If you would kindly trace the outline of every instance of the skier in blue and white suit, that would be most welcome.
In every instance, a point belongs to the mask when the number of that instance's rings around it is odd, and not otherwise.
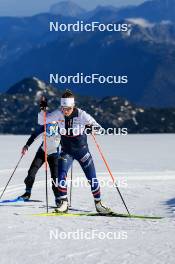
[[[75,107],[75,103],[74,96],[71,91],[67,90],[62,96],[61,101],[61,111],[57,110],[51,113],[47,113],[47,119],[46,123],[52,122],[54,121],[58,123],[59,128],[61,136],[61,146],[62,150],[60,156],[58,164],[58,187],[60,198],[60,202],[57,207],[57,212],[68,212],[67,186],[66,181],[68,171],[74,159],[78,161],[81,167],[85,174],[87,179],[90,184],[92,193],[94,198],[95,205],[97,212],[103,214],[107,214],[111,212],[111,210],[103,205],[102,205],[101,201],[100,186],[97,178],[93,160],[88,148],[87,137],[85,130],[87,127],[91,130],[100,130],[101,126],[88,114],[84,111],[80,109]],[[44,124],[44,114],[42,110],[38,115],[38,122],[41,126]]]
[[[57,177],[58,173],[58,158],[60,150],[60,135],[58,129],[58,124],[54,123],[53,123],[46,125],[46,130],[47,152],[47,159],[49,166],[51,175],[52,183],[52,189],[55,197],[55,201],[57,205],[59,194],[56,182]],[[41,166],[44,164],[45,160],[44,143],[42,142],[36,154],[28,171],[27,177],[26,177],[24,182],[26,186],[26,190],[24,194],[19,197],[25,200],[29,200],[31,195],[32,189],[35,179],[37,173]],[[31,134],[25,145],[22,149],[22,154],[25,155],[30,145],[44,133],[44,126],[38,126],[35,132]]]

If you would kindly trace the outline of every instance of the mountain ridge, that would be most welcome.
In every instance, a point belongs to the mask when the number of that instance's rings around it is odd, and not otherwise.
[[[108,95],[113,96],[122,96],[140,105],[147,106],[167,107],[174,105],[175,96],[174,85],[174,77],[173,73],[175,64],[174,58],[175,50],[175,24],[156,24],[150,27],[143,27],[133,23],[130,35],[122,32],[120,33],[102,32],[78,34],[75,39],[73,36],[62,38],[32,50],[32,51],[23,55],[14,63],[13,62],[0,69],[3,73],[3,77],[0,76],[1,87],[8,87],[22,78],[34,75],[48,82],[50,73],[58,73],[61,75],[73,75],[79,72],[83,72],[84,74],[99,73],[106,75],[128,75],[129,83],[124,86],[119,85],[115,86],[109,85],[88,85],[84,84],[78,85],[74,84],[70,85],[73,90],[83,95],[90,94],[93,96],[99,96],[103,97]],[[12,67],[16,69],[16,72],[11,72]],[[59,83],[58,87],[65,87]],[[173,66],[171,68],[167,67],[168,64]],[[157,100],[156,96],[162,99]]]
[[[121,86],[99,85],[95,86],[75,85],[71,85],[73,90],[83,95],[90,94],[93,96],[122,96],[135,103],[142,106],[169,107],[174,106],[175,95],[174,88],[174,77],[175,61],[174,57],[175,37],[175,23],[172,21],[165,21],[163,12],[165,7],[171,10],[175,18],[175,1],[154,0],[135,7],[128,7],[115,10],[111,7],[99,7],[92,16],[86,17],[86,21],[91,21],[92,17],[102,19],[106,24],[109,20],[115,23],[126,23],[128,22],[132,24],[132,30],[127,33],[118,33],[100,32],[76,34],[72,33],[49,32],[48,27],[49,20],[57,21],[59,17],[48,14],[42,14],[27,18],[16,19],[14,18],[6,19],[0,18],[0,71],[4,73],[0,77],[0,92],[7,90],[12,85],[21,79],[30,76],[35,76],[48,82],[49,77],[49,73],[55,73],[71,75],[81,71],[85,74],[96,73],[118,75],[128,75],[129,83],[125,87]],[[60,22],[67,23],[73,23],[77,21],[77,18],[65,17],[59,16]],[[155,14],[155,8],[159,7],[160,2],[159,18],[154,20]],[[133,11],[142,15],[142,18],[137,17],[133,18]],[[145,19],[148,13],[153,17],[150,21]],[[122,16],[127,18],[118,19]]]
[[[113,97],[107,97],[100,99],[89,96],[82,96],[75,93],[76,105],[91,114],[105,129],[109,128],[127,128],[128,133],[175,133],[175,108],[169,109],[141,108],[137,106],[126,99],[117,96]],[[49,112],[59,107],[61,95],[64,90],[57,89],[49,85],[35,77],[31,77],[22,80],[14,85],[5,93],[0,95],[0,105],[1,109],[0,120],[0,133],[13,134],[29,134],[36,130],[37,122],[37,114],[39,110],[39,103],[38,99],[41,94],[44,94],[48,100]]]

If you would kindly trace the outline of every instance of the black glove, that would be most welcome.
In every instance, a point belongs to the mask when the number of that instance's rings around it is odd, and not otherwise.
[[[46,109],[48,106],[47,102],[47,98],[43,97],[42,98],[40,102],[40,110],[46,110]]]

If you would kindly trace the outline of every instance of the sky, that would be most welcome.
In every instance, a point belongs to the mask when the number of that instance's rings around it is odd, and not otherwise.
[[[63,0],[11,0],[0,0],[0,16],[28,16],[39,13],[48,11],[51,5],[59,2]],[[110,5],[119,6],[140,4],[141,3],[145,1],[143,0],[72,0],[76,3],[80,5],[80,6],[89,10],[94,8],[98,5]]]

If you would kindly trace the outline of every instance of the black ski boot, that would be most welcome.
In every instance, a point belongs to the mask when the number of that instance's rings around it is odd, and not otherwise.
[[[24,194],[18,197],[19,199],[23,199],[24,201],[28,201],[30,199],[31,193],[26,191]]]

